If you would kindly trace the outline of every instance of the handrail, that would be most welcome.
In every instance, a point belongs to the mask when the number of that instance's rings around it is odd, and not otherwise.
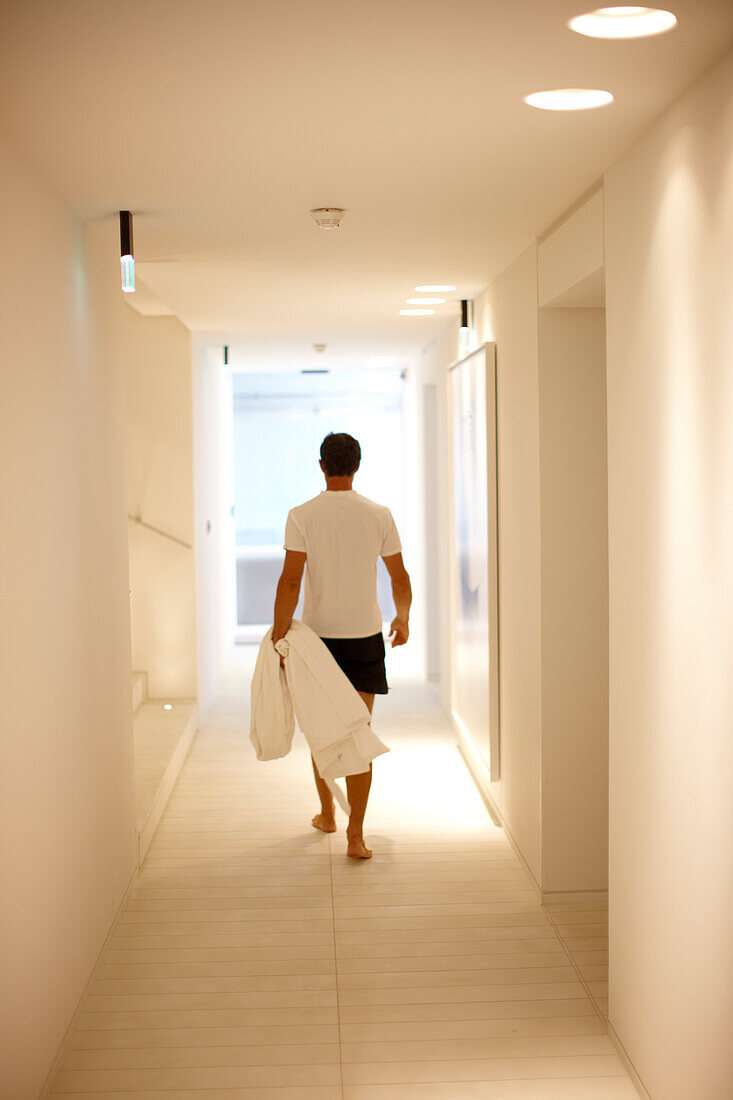
[[[134,523],[147,529],[159,535],[188,549],[193,549],[192,545],[185,541],[144,521],[138,516],[128,513],[128,519]]]

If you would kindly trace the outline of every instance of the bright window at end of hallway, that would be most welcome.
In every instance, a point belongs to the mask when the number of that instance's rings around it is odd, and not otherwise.
[[[403,408],[404,383],[399,369],[335,371],[313,374],[294,372],[233,374],[234,457],[237,637],[242,641],[259,640],[272,619],[274,595],[282,564],[284,528],[289,509],[317,495],[325,486],[318,462],[320,443],[330,431],[346,431],[360,441],[363,457],[354,487],[358,493],[389,506],[400,530],[405,500],[402,472]],[[391,605],[391,589],[380,569],[379,599],[384,613]]]

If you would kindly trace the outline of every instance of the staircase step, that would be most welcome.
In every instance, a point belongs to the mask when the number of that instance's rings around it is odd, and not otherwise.
[[[138,867],[142,863],[198,728],[199,711],[196,699],[148,700],[138,706],[133,722],[135,749],[137,837],[138,841]]]

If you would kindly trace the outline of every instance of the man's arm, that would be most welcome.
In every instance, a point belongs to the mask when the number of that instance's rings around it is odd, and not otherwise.
[[[404,565],[401,552],[383,558],[392,582],[392,591],[397,614],[391,625],[389,637],[392,638],[392,647],[405,644],[409,636],[409,628],[408,623],[412,597],[410,579]]]
[[[285,562],[278,584],[274,612],[273,644],[280,640],[288,631],[299,599],[301,581],[306,560],[306,552],[286,550]]]

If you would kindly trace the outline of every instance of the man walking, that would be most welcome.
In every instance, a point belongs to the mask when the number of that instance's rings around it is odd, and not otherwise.
[[[382,616],[377,601],[377,559],[382,556],[390,576],[396,612],[390,631],[393,647],[408,642],[411,595],[410,579],[404,566],[398,533],[390,511],[353,491],[352,484],[362,456],[358,441],[346,433],[330,433],[320,448],[320,466],[325,476],[327,489],[311,500],[290,511],[285,531],[285,561],[277,589],[274,616],[273,644],[287,633],[299,598],[301,581],[305,569],[304,623],[318,634],[371,712],[375,694],[387,694]],[[372,854],[363,841],[363,824],[372,778],[371,764],[367,772],[345,777],[351,813],[347,829],[348,856],[369,859]],[[322,811],[312,819],[312,824],[326,833],[336,831],[333,797],[312,761]]]

